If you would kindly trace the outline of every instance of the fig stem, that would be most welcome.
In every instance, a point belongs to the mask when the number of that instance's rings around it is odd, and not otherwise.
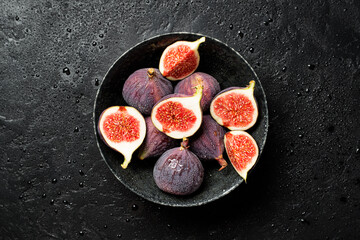
[[[131,160],[132,156],[132,152],[131,154],[123,154],[124,156],[124,161],[121,165],[122,168],[125,169],[126,169]]]
[[[217,160],[221,167],[220,168],[218,171],[220,171],[226,167],[228,165],[225,159],[224,160],[222,153],[219,157],[215,158]]]
[[[193,42],[192,43],[192,48],[194,49],[198,49],[199,45],[204,42],[205,42],[205,37],[201,37],[201,38]]]
[[[189,148],[189,142],[188,138],[184,137],[181,143],[181,147],[180,148],[181,150]]]
[[[249,89],[253,91],[254,91],[255,86],[255,82],[256,81],[252,80],[248,83],[250,84],[246,87]]]
[[[147,72],[148,76],[151,78],[155,75],[155,71],[154,68],[149,68]]]

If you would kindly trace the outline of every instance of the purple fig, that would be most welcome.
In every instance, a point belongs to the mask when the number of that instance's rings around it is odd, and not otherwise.
[[[144,115],[150,115],[153,106],[163,97],[173,92],[173,88],[171,82],[162,76],[158,69],[152,68],[143,68],[145,69],[140,69],[131,74],[125,82],[123,88],[122,94],[124,99],[129,105],[134,107]]]
[[[168,193],[179,195],[186,195],[190,194],[194,192],[199,188],[203,181],[204,175],[204,169],[200,161],[196,155],[186,148],[189,148],[182,142],[182,146],[171,149],[167,151],[159,158],[154,167],[153,174],[156,185],[162,190]]]
[[[145,139],[139,150],[139,159],[143,160],[143,159],[151,157],[155,157],[159,156],[165,152],[167,150],[176,146],[177,141],[174,139],[169,137],[165,134],[159,131],[153,124],[151,120],[151,117],[147,117],[145,118],[146,126],[146,134]]]
[[[204,112],[208,110],[210,106],[211,101],[216,94],[220,91],[220,87],[219,83],[215,78],[208,74],[200,72],[196,72],[179,82],[176,86],[174,92],[183,94],[190,95],[194,94],[195,92],[196,91],[194,87],[200,84],[202,84],[203,88],[203,95],[200,104],[203,111]]]
[[[212,119],[210,115],[204,115],[202,124],[200,128],[196,134],[190,139],[190,147],[191,151],[195,153],[200,159],[207,160],[217,160],[221,167],[219,171],[227,166],[227,162],[223,159],[224,145],[224,140],[223,142],[225,132],[224,128],[218,124],[215,120]]]

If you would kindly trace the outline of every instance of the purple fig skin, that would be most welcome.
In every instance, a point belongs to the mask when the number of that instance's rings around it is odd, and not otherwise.
[[[223,159],[224,145],[224,140],[225,129],[221,126],[209,115],[204,115],[202,124],[200,128],[196,134],[190,138],[190,147],[191,151],[197,155],[200,159],[205,160],[217,160],[221,167],[219,171],[227,166],[227,162]]]
[[[163,191],[171,194],[178,195],[188,195],[194,192],[199,188],[203,181],[204,175],[204,169],[198,157],[184,146],[171,149],[167,151],[159,158],[154,167],[153,174],[156,185]]]
[[[145,118],[146,126],[147,130],[145,139],[141,146],[140,147],[138,156],[140,160],[147,159],[145,158],[156,157],[162,155],[165,151],[176,146],[177,142],[175,139],[169,137],[165,134],[161,132],[154,126],[152,122],[151,117],[147,117]]]
[[[203,111],[204,112],[208,111],[211,103],[211,101],[216,94],[221,90],[220,87],[219,83],[215,78],[208,74],[201,72],[195,72],[178,83],[175,88],[174,92],[189,95],[193,95],[196,91],[194,87],[202,83],[203,87],[203,95],[200,104]]]
[[[163,97],[169,94],[173,93],[173,88],[171,82],[162,76],[159,70],[154,68],[144,68],[138,70],[131,74],[125,82],[123,87],[122,94],[124,99],[129,105],[134,107],[138,110],[145,115],[150,115],[153,106]]]

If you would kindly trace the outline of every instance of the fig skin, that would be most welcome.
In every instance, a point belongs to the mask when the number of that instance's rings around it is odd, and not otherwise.
[[[153,124],[151,120],[151,117],[147,117],[145,118],[146,126],[146,134],[145,139],[140,147],[138,156],[140,160],[141,160],[152,157],[157,157],[161,155],[167,150],[176,146],[177,142],[175,139],[169,137],[165,134],[159,131]]]
[[[163,77],[158,69],[152,68],[144,68],[138,70],[131,74],[125,82],[123,87],[122,94],[124,99],[129,105],[134,107],[144,115],[150,115],[153,106],[163,97],[169,94],[173,93],[173,87],[170,81]]]
[[[178,195],[188,195],[194,192],[199,188],[203,181],[204,175],[204,169],[198,157],[184,146],[171,149],[167,151],[159,158],[154,167],[153,174],[156,185],[163,191],[171,194]]]
[[[196,134],[190,138],[190,150],[197,155],[200,159],[205,160],[214,160],[218,161],[221,167],[219,171],[226,167],[227,163],[223,157],[224,148],[224,143],[223,139],[225,134],[225,129],[221,126],[209,115],[204,115],[202,124],[200,128]]]
[[[194,87],[200,84],[202,84],[203,88],[203,95],[200,104],[203,111],[204,112],[208,111],[210,107],[211,102],[215,95],[221,90],[219,82],[212,76],[208,74],[201,72],[195,72],[178,83],[175,87],[174,92],[177,93],[189,95],[193,95],[196,91]]]

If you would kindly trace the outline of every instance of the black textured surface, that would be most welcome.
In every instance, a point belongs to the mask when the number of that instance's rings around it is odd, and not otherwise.
[[[119,3],[115,1],[1,1],[0,30],[1,53],[0,58],[0,157],[0,236],[4,239],[113,239],[118,237],[126,239],[360,239],[360,114],[359,110],[360,76],[360,5],[358,1],[289,1],[184,1],[171,2],[147,0],[140,3],[129,1]],[[216,201],[200,207],[183,209],[160,206],[142,199],[123,186],[111,173],[98,151],[92,125],[92,109],[98,85],[110,66],[119,56],[136,43],[162,33],[179,31],[195,32],[215,37],[237,50],[255,68],[267,95],[270,125],[267,144],[259,163],[249,176],[247,184],[242,184],[230,194]]]

